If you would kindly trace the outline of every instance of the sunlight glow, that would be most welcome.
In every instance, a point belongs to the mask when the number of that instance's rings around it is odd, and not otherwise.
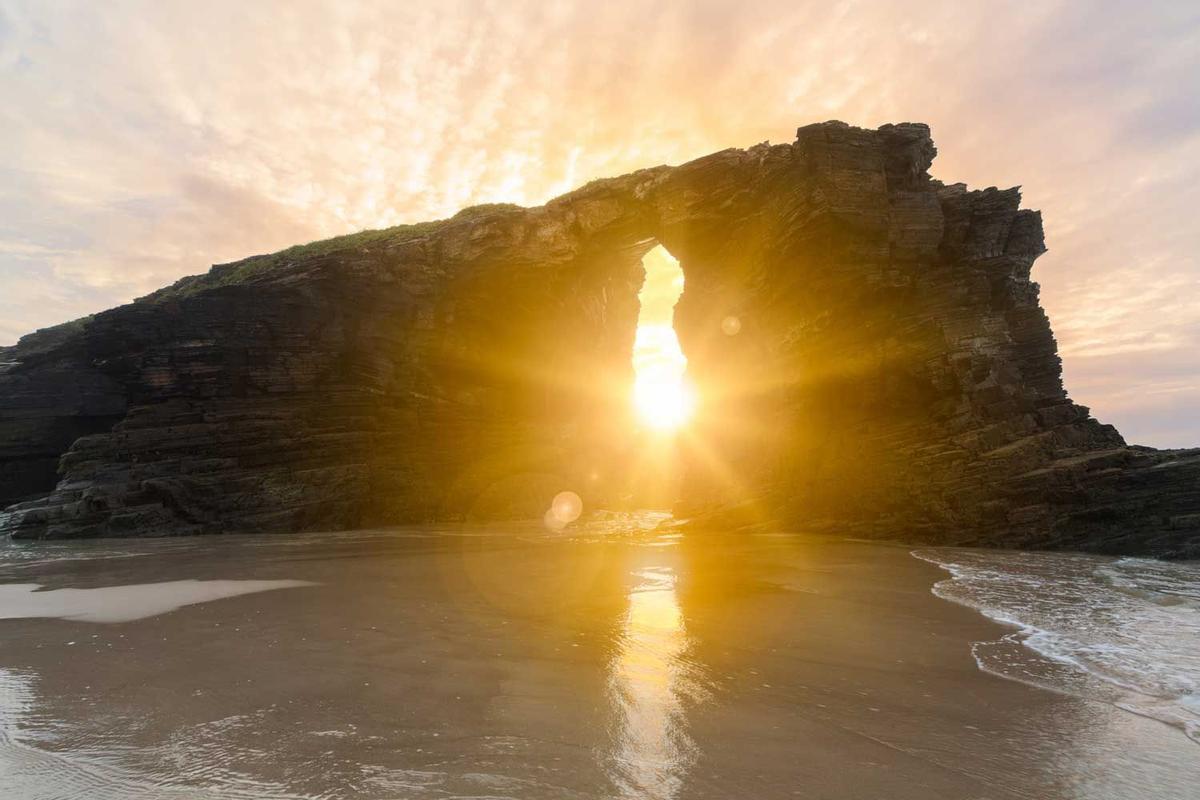
[[[619,641],[619,649],[610,667],[609,692],[615,718],[615,747],[612,753],[610,776],[618,788],[620,797],[641,800],[672,800],[679,795],[685,775],[697,756],[694,742],[688,732],[684,701],[703,696],[685,657],[689,642],[676,592],[676,575],[670,567],[658,566],[636,571],[640,583],[629,592],[629,607]]]
[[[691,418],[695,408],[695,400],[694,393],[689,383],[680,375],[653,373],[639,375],[635,381],[634,392],[634,404],[640,419],[651,427],[658,430],[673,430],[679,428]]]
[[[656,246],[643,259],[646,275],[645,283],[639,295],[641,306],[634,348],[633,362],[636,376],[633,391],[633,405],[639,419],[650,428],[662,432],[674,431],[686,424],[694,413],[697,401],[695,390],[685,376],[687,363],[672,325],[673,309],[683,291],[684,276],[678,262],[661,246]]]

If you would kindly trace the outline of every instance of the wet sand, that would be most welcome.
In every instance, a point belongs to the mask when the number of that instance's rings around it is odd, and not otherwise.
[[[1191,798],[1200,779],[1200,750],[1175,729],[1100,703],[1062,695],[981,673],[971,655],[971,642],[996,640],[1009,631],[929,592],[945,574],[902,548],[784,535],[678,537],[666,534],[553,536],[515,526],[506,528],[430,528],[345,534],[12,546],[0,553],[0,584],[39,584],[44,591],[142,585],[174,581],[301,581],[312,585],[261,585],[264,590],[193,603],[142,619],[105,623],[74,619],[0,619],[0,796],[14,799],[75,797],[568,798]]]

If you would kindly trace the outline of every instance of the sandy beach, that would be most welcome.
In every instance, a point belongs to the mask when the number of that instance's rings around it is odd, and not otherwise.
[[[934,597],[930,588],[947,574],[902,548],[784,534],[729,537],[669,534],[547,536],[532,526],[423,528],[318,535],[7,546],[0,561],[0,584],[36,584],[20,613],[37,613],[37,596],[63,589],[110,589],[96,604],[120,603],[111,587],[136,586],[151,616],[114,623],[65,618],[64,594],[45,604],[52,617],[0,619],[0,781],[6,798],[124,797],[517,798],[1185,798],[1200,781],[1200,750],[1176,729],[1104,703],[1040,689],[980,671],[970,647],[1012,632],[968,608]],[[174,610],[157,606],[145,584],[198,580]]]

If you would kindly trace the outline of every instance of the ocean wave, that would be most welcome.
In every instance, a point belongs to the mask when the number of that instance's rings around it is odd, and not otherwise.
[[[974,643],[972,650],[979,667],[992,674],[1057,691],[1111,704],[1119,708],[1169,724],[1200,744],[1200,564],[1055,553],[938,549],[916,549],[911,555],[944,568],[953,577],[936,583],[932,591],[939,597],[975,609],[990,619],[1019,629],[995,641]]]

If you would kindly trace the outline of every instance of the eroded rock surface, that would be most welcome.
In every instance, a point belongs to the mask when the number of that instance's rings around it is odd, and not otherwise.
[[[0,519],[0,529],[25,538],[331,529],[440,519],[538,516],[556,490],[572,488],[593,508],[636,494],[630,465],[637,456],[626,403],[643,253],[659,242],[681,261],[687,281],[675,325],[705,406],[686,443],[689,456],[679,511],[711,525],[780,524],[915,541],[1200,556],[1200,452],[1134,448],[1066,396],[1054,339],[1029,269],[1044,249],[1040,214],[1019,208],[1019,191],[944,185],[927,174],[936,152],[926,126],[906,123],[868,131],[832,122],[800,128],[795,143],[726,150],[677,167],[659,167],[593,183],[537,208],[478,206],[445,221],[359,234],[213,268],[129,305],[30,336],[0,355],[0,503],[14,503]]]

